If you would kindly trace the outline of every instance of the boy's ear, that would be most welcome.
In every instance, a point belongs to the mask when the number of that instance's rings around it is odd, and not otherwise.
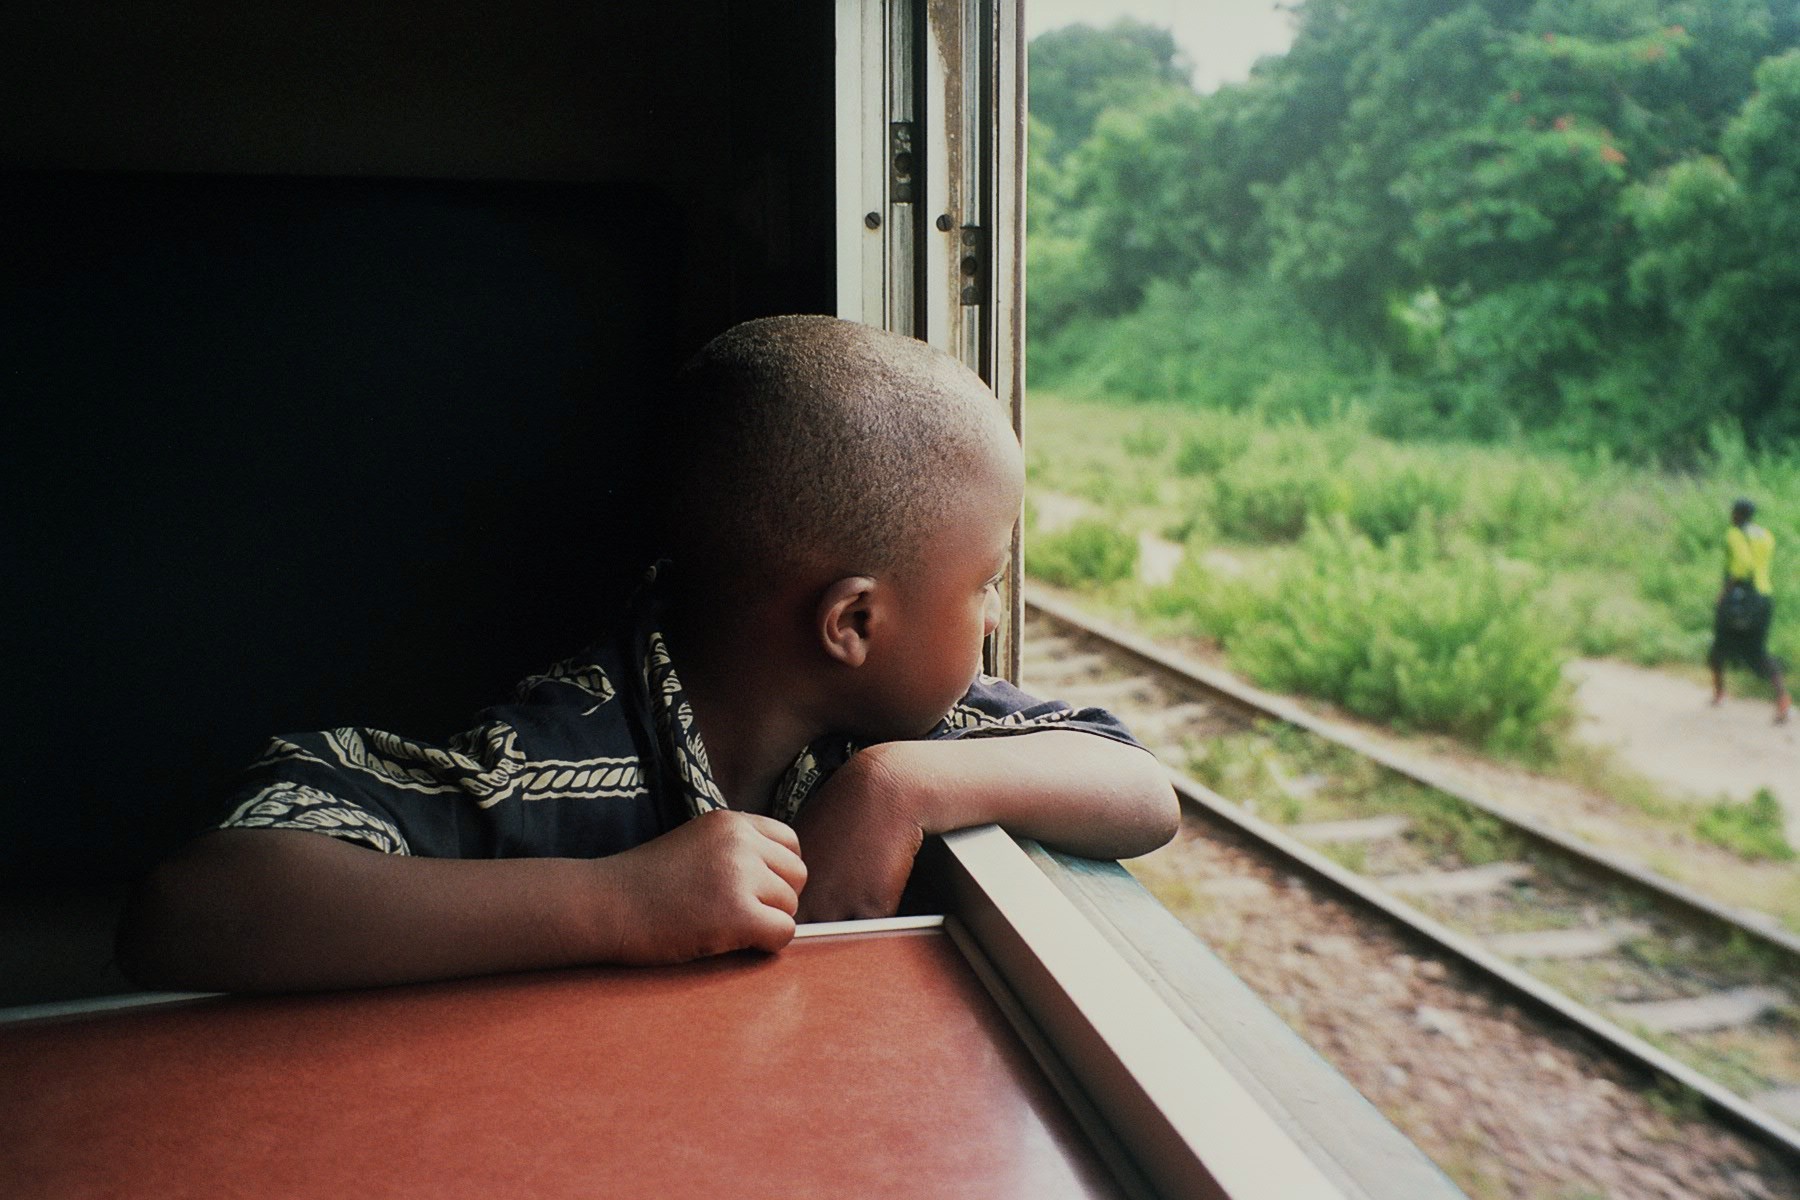
[[[868,656],[870,630],[875,618],[877,580],[866,575],[840,578],[825,589],[818,606],[815,627],[823,648],[832,659],[846,666],[861,666]]]

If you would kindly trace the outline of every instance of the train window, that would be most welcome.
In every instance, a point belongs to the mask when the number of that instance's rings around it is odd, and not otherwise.
[[[0,79],[21,118],[0,128],[0,200],[14,231],[0,256],[0,343],[11,424],[4,445],[12,682],[3,719],[20,747],[0,830],[1,1004],[103,1006],[124,981],[109,971],[109,924],[121,883],[200,827],[221,784],[274,731],[360,721],[440,731],[579,639],[596,599],[626,587],[642,564],[640,508],[654,460],[644,418],[670,368],[721,327],[770,312],[836,312],[929,340],[976,369],[1019,416],[1022,399],[1025,122],[1023,0],[709,0],[655,9],[549,0],[293,8],[197,0],[174,9],[75,0],[0,14]],[[961,956],[1128,1194],[1440,1196],[1443,1179],[1114,865],[1072,861],[984,830],[934,846],[920,868]],[[1018,540],[989,670],[1017,678],[1023,630]],[[266,1011],[377,1015],[391,995],[274,1001]],[[14,1051],[46,1029],[39,1022],[0,1035]]]

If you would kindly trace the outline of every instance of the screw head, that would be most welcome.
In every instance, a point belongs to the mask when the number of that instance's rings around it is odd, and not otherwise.
[[[935,224],[938,231],[947,232],[952,229],[954,223],[950,214],[942,214],[936,218]]]
[[[864,216],[864,223],[867,228],[871,230],[878,229],[882,223],[882,219],[879,213],[871,211]]]

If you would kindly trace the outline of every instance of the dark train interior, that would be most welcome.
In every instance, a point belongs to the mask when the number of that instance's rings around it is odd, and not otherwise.
[[[834,310],[832,5],[719,0],[651,7],[526,0],[518,4],[71,3],[10,6],[0,16],[0,207],[5,226],[0,308],[6,503],[9,767],[0,855],[0,1006],[122,991],[110,961],[110,922],[128,880],[213,818],[221,786],[274,732],[356,722],[447,733],[529,671],[577,648],[641,564],[643,516],[657,492],[643,417],[673,366],[719,329],[757,314]]]

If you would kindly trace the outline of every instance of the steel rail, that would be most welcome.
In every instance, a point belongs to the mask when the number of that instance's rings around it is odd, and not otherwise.
[[[1266,821],[1256,817],[1174,767],[1167,770],[1185,810],[1267,849],[1358,906],[1399,925],[1406,935],[1443,952],[1559,1024],[1576,1027],[1616,1057],[1693,1094],[1722,1119],[1793,1158],[1800,1159],[1800,1132],[1593,1010],[1578,1003],[1464,935],[1454,931]],[[1800,940],[1785,930],[1744,923],[1734,911],[1643,868],[1619,860],[1486,797],[1475,796],[1428,765],[1381,746],[1355,731],[1307,712],[1291,701],[1259,690],[1220,671],[1080,611],[1040,590],[1027,588],[1026,607],[1149,666],[1253,714],[1275,718],[1358,753],[1407,778],[1436,789],[1514,827],[1529,838],[1655,896],[1668,905],[1750,936],[1789,955],[1800,955]]]
[[[1800,1160],[1800,1132],[1591,1009],[1580,1004],[1478,944],[1386,892],[1269,823],[1255,817],[1175,769],[1166,768],[1185,809],[1213,822],[1228,826],[1330,886],[1336,892],[1402,926],[1407,934],[1454,958],[1560,1023],[1578,1027],[1610,1052],[1695,1094],[1719,1116],[1794,1158]]]

